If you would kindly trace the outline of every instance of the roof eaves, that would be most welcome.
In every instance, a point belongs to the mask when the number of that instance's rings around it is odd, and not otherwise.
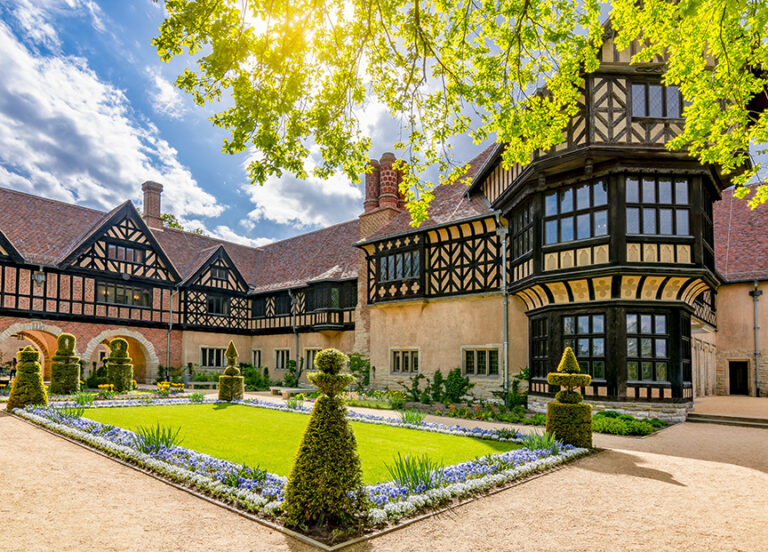
[[[421,232],[425,232],[440,228],[487,218],[494,218],[502,212],[493,209],[492,211],[485,213],[448,221],[424,227],[415,228],[404,232],[400,232],[370,239],[361,240],[355,243],[355,247],[360,247],[389,239],[417,234]]]

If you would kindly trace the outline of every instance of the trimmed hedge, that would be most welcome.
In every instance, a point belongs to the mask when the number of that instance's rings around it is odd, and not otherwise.
[[[109,343],[110,353],[106,360],[107,368],[107,383],[114,385],[114,392],[120,393],[132,390],[133,385],[133,366],[131,363],[131,359],[128,355],[128,344],[126,340],[121,338],[115,338]]]
[[[547,374],[547,380],[549,384],[565,387],[556,394],[555,400],[547,404],[546,431],[550,434],[554,434],[558,440],[577,447],[592,448],[592,406],[581,402],[583,398],[576,388],[591,384],[591,376],[580,373],[580,367],[571,347],[566,347],[556,372]]]
[[[349,359],[344,353],[334,348],[327,348],[317,353],[314,360],[315,367],[319,370],[324,373],[333,375],[338,374]]]
[[[557,373],[549,373],[547,377],[547,382],[551,385],[564,387],[568,388],[570,386],[577,388],[585,387],[591,383],[591,376],[587,374],[570,374],[555,372]]]
[[[547,433],[554,434],[556,438],[564,443],[583,448],[592,448],[592,406],[587,403],[561,403],[557,401],[552,401],[547,404],[547,418],[546,429]]]
[[[17,373],[13,380],[6,408],[9,412],[16,408],[23,408],[28,405],[48,405],[48,398],[44,386],[41,367],[39,360],[41,354],[30,346],[17,353],[18,363],[16,367]]]
[[[79,392],[80,388],[80,358],[74,355],[76,340],[75,336],[67,333],[63,333],[57,337],[57,350],[52,358],[50,392],[55,395],[65,395]]]
[[[240,371],[237,365],[238,354],[233,342],[230,341],[225,353],[228,365],[223,375],[219,377],[219,383],[218,396],[219,400],[229,401],[242,399],[244,395],[244,384],[245,378],[240,375]]]
[[[354,381],[354,377],[339,373],[346,361],[346,355],[335,350],[325,350],[318,353],[315,364],[322,372],[309,374],[310,381],[318,386],[321,393],[313,409],[285,489],[285,525],[310,532],[341,534],[363,526],[367,519],[367,499],[363,490],[362,471],[355,438],[346,418],[346,410],[343,399],[335,395]]]
[[[624,414],[614,411],[604,411],[595,413],[593,420],[593,431],[600,433],[606,433],[620,435],[648,435],[657,429],[669,426],[668,422],[656,418],[645,420],[637,419],[630,415]]]

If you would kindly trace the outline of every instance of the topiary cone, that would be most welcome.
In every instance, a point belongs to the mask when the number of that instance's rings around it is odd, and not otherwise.
[[[63,333],[57,337],[57,350],[52,358],[50,394],[71,394],[80,391],[80,361],[79,357],[75,356],[75,347],[76,341],[75,336],[67,333]]]
[[[547,410],[546,431],[564,443],[586,448],[592,448],[592,406],[581,402],[583,397],[576,389],[591,384],[591,377],[587,374],[582,374],[575,355],[570,347],[566,347],[556,372],[547,374],[547,380],[550,385],[565,387],[556,393],[555,399],[547,404]]]
[[[329,532],[338,531],[344,532],[365,523],[366,515],[366,499],[363,491],[362,472],[354,435],[347,421],[345,403],[336,394],[355,380],[351,375],[338,373],[346,362],[346,355],[337,351],[327,349],[318,353],[315,364],[322,371],[309,374],[309,379],[318,386],[322,394],[316,401],[285,490],[285,515],[286,525],[308,531],[320,530]]]
[[[131,363],[131,359],[128,355],[128,344],[126,340],[121,338],[115,338],[109,343],[110,353],[106,360],[107,368],[107,383],[112,384],[115,392],[120,393],[128,391],[132,389],[133,373],[133,366]]]
[[[41,354],[30,345],[17,353],[18,362],[16,367],[17,373],[13,381],[6,407],[9,412],[16,408],[23,408],[28,405],[48,405],[48,400],[43,381],[41,367],[39,360]]]
[[[228,366],[225,370],[223,375],[219,377],[219,391],[218,396],[219,400],[224,400],[228,401],[235,400],[241,400],[244,395],[244,377],[240,375],[240,371],[237,365],[238,353],[232,341],[230,341],[225,352]]]

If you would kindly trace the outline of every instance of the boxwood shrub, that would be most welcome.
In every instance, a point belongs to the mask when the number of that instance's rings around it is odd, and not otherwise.
[[[23,408],[28,405],[48,405],[47,394],[44,387],[41,366],[39,362],[40,353],[30,346],[26,346],[22,351],[17,353],[18,362],[17,367],[17,374],[13,380],[7,405],[7,410],[11,411],[16,408]]]
[[[630,415],[624,414],[614,411],[604,411],[595,413],[593,420],[593,431],[600,433],[605,433],[619,435],[648,435],[654,431],[668,425],[665,421],[655,418],[648,420],[639,420]]]

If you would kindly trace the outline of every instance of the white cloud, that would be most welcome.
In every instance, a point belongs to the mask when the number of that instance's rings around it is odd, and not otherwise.
[[[179,89],[165,79],[158,68],[147,66],[145,70],[153,86],[148,92],[152,107],[155,112],[173,118],[177,119],[181,118],[185,111],[183,99]]]
[[[249,230],[255,223],[265,220],[302,229],[329,225],[349,220],[359,215],[362,210],[362,193],[359,186],[338,175],[326,180],[311,176],[306,180],[300,180],[287,173],[279,178],[271,176],[263,186],[247,184],[242,188],[256,208],[249,212],[247,220],[241,223]],[[319,158],[319,148],[313,148],[307,163],[307,171],[310,175]]]
[[[239,234],[229,227],[225,225],[216,225],[213,229],[209,229],[204,222],[198,219],[193,219],[189,220],[179,220],[180,224],[188,231],[195,231],[200,230],[206,235],[223,240],[252,247],[260,247],[274,242],[275,240],[271,238],[250,238]]]
[[[153,179],[165,185],[164,210],[180,216],[195,215],[211,217],[220,215],[225,208],[200,187],[189,170],[178,160],[177,151],[164,140],[155,125],[139,122],[123,91],[99,79],[83,58],[39,54],[30,50],[17,39],[8,26],[0,21],[0,74],[4,75],[0,83],[0,163],[4,168],[0,175],[0,185],[109,210],[126,199],[140,199],[140,182]]]
[[[50,19],[53,14],[62,14],[67,13],[75,15],[85,12],[89,14],[92,26],[101,33],[107,30],[100,7],[93,0],[10,0],[9,9],[20,25],[26,37],[34,42],[52,50],[59,50],[61,43],[54,26],[50,23]]]

